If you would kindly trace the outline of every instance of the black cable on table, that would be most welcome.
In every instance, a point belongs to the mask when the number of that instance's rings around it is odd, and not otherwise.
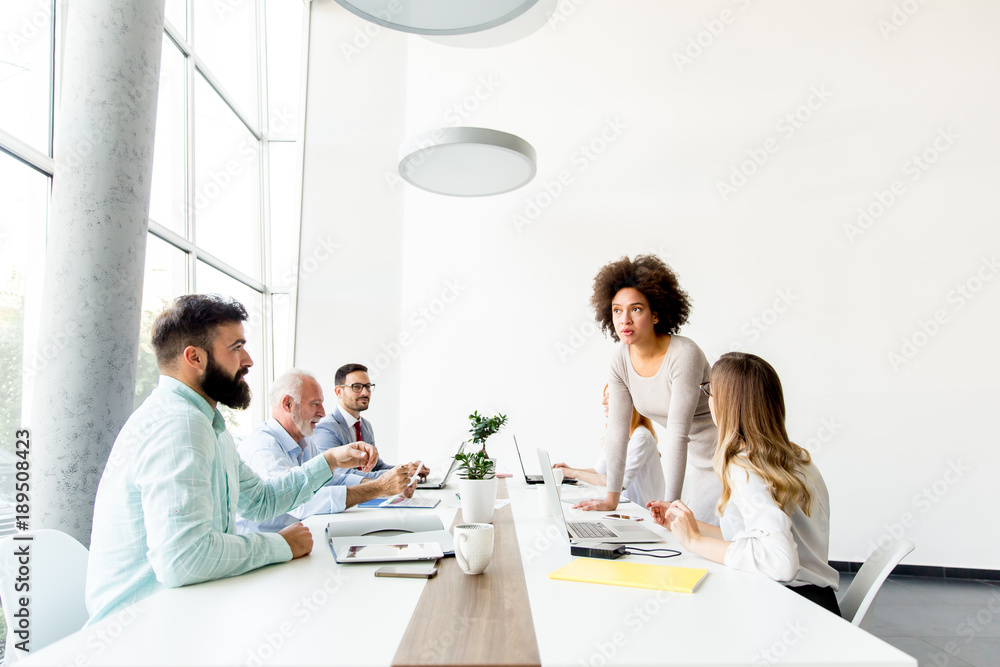
[[[639,555],[648,556],[656,558],[669,558],[681,555],[680,551],[672,549],[643,549],[635,547],[626,547],[626,553],[632,555]],[[669,552],[668,555],[657,555],[656,552]],[[644,552],[642,553],[633,553],[635,552]]]

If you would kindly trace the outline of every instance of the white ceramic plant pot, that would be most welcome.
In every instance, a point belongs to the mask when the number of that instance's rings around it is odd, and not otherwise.
[[[491,479],[475,480],[459,478],[459,490],[464,523],[492,523],[494,508],[498,485],[498,481],[496,477]]]

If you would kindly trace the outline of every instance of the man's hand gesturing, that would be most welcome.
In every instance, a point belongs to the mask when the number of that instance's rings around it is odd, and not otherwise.
[[[331,469],[338,468],[359,468],[364,472],[369,472],[378,461],[378,453],[373,445],[359,441],[326,450],[324,454]]]

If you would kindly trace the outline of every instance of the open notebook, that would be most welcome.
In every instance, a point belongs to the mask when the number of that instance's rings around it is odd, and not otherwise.
[[[439,543],[442,553],[449,555],[453,553],[453,536],[443,525],[440,518],[434,513],[425,514],[393,513],[365,513],[372,516],[356,520],[336,520],[329,523],[326,531],[328,544],[335,554],[345,546],[396,544],[422,544],[433,542]]]

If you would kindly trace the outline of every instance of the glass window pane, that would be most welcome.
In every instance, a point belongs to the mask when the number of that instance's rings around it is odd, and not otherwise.
[[[234,2],[210,2],[203,0],[195,0],[194,5],[194,50],[240,109],[251,119],[257,119],[258,79],[258,61],[256,43],[256,2],[250,1]]]
[[[198,246],[255,279],[261,278],[259,143],[205,80],[197,74],[195,94],[195,190],[193,199],[195,219],[195,240]]]
[[[156,317],[168,304],[174,298],[186,294],[187,254],[183,251],[150,233],[147,238],[138,362],[138,368],[135,393],[135,407],[139,406],[149,395],[158,383],[159,375],[151,342],[151,327]]]
[[[301,158],[298,144],[293,142],[268,142],[270,214],[270,247],[272,267],[271,277],[273,289],[292,291],[296,286],[300,228]],[[330,257],[328,249],[323,256]]]
[[[50,69],[52,62],[52,26],[51,3],[34,0],[4,0],[0,5],[0,101],[0,128],[12,134],[41,152],[48,154],[50,83]]]
[[[241,302],[248,312],[248,321],[243,324],[247,339],[246,350],[255,364],[246,377],[253,395],[253,399],[250,408],[244,411],[232,410],[223,406],[219,406],[228,423],[230,429],[235,435],[246,436],[255,427],[264,421],[267,399],[264,394],[266,366],[262,352],[263,348],[263,330],[264,314],[262,294],[227,275],[200,261],[196,265],[196,293],[215,293],[234,298]]]
[[[4,211],[0,219],[0,397],[0,433],[11,434],[21,426],[22,384],[24,373],[31,370],[31,364],[24,364],[25,281],[27,273],[34,270],[33,263],[39,263],[45,249],[37,246],[38,230],[45,230],[49,179],[0,151],[0,181],[4,186],[0,193],[0,210]],[[14,443],[10,437],[0,438],[0,446],[12,452]]]
[[[165,11],[165,18],[186,40],[186,10],[187,0],[166,0]]]
[[[272,294],[272,353],[273,377],[277,377],[292,367],[293,359],[294,323],[294,314],[292,310],[292,302],[290,294]]]
[[[275,135],[297,135],[298,130],[303,20],[303,0],[266,0],[265,6],[268,109],[268,132]]]
[[[185,123],[185,60],[183,55],[170,39],[164,36],[163,40],[154,153],[150,209],[150,219],[184,236],[185,232],[184,222],[185,192],[185,156],[186,152]]]

